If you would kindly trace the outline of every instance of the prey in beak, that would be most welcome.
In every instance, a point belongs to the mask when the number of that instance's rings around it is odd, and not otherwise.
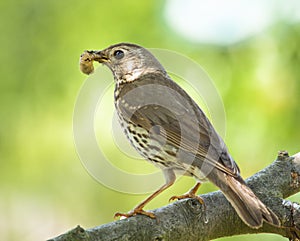
[[[80,57],[80,69],[83,73],[88,75],[92,73],[93,73],[94,70],[93,61],[98,61],[96,62],[103,63],[108,61],[108,60],[107,56],[102,52],[104,51],[90,51],[86,50]]]

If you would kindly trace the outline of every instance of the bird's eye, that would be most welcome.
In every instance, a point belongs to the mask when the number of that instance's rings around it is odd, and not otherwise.
[[[116,59],[122,59],[124,56],[124,52],[121,50],[116,50],[113,54]]]

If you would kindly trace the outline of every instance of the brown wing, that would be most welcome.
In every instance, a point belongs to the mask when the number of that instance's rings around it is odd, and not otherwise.
[[[183,89],[170,79],[160,74],[149,74],[144,76],[127,86],[124,85],[122,96],[131,107],[135,107],[130,110],[124,107],[122,112],[126,112],[128,118],[137,125],[149,131],[154,126],[160,126],[161,130],[157,134],[163,137],[166,142],[160,144],[165,145],[171,145],[176,147],[177,151],[181,151],[185,156],[178,161],[185,162],[185,159],[193,158],[193,164],[200,168],[203,163],[208,164],[230,175],[235,176],[239,175],[239,169],[234,161],[228,153],[227,148],[222,139],[216,132],[210,122],[202,111]]]

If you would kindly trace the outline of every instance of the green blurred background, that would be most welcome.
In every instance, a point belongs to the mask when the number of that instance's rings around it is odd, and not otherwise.
[[[276,157],[278,150],[288,150],[291,155],[299,151],[300,93],[300,25],[297,21],[291,22],[279,18],[270,26],[254,36],[232,44],[214,44],[191,40],[177,32],[169,25],[165,15],[166,1],[102,1],[13,0],[0,2],[0,44],[1,48],[0,113],[0,155],[1,159],[0,178],[0,240],[44,240],[55,236],[79,224],[87,228],[112,221],[114,213],[118,211],[128,211],[147,195],[133,195],[120,193],[109,189],[95,181],[87,172],[77,156],[73,140],[72,119],[74,104],[81,86],[86,78],[79,70],[78,63],[80,54],[86,49],[102,49],[117,42],[133,42],[149,48],[162,48],[176,51],[190,57],[199,63],[211,76],[223,100],[227,119],[225,141],[241,168],[243,177],[247,177],[271,163]],[[169,197],[187,191],[195,182],[190,178],[181,178],[176,185],[162,194],[146,207],[151,209],[166,205]],[[221,240],[286,240],[274,235],[245,235]],[[204,184],[201,193],[216,190],[215,186]],[[291,200],[299,200],[300,195],[295,195]]]

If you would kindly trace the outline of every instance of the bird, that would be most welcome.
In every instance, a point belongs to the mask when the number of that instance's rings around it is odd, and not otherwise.
[[[162,192],[175,183],[177,173],[196,178],[196,185],[185,194],[171,197],[170,200],[190,198],[196,198],[201,204],[206,205],[201,197],[196,194],[202,182],[210,181],[220,189],[231,204],[243,222],[251,228],[258,229],[266,222],[275,226],[280,226],[280,222],[276,214],[261,201],[248,186],[240,174],[240,170],[236,162],[230,154],[226,145],[202,110],[186,91],[179,86],[169,75],[162,65],[148,49],[132,43],[118,43],[101,50],[84,51],[80,58],[80,70],[86,74],[90,74],[94,71],[93,62],[95,61],[107,66],[113,74],[115,83],[114,102],[120,125],[131,144],[145,159],[162,170],[165,180],[163,185],[128,213],[116,213],[114,217],[129,217],[140,214],[155,218],[152,212],[144,210],[145,205]]]

